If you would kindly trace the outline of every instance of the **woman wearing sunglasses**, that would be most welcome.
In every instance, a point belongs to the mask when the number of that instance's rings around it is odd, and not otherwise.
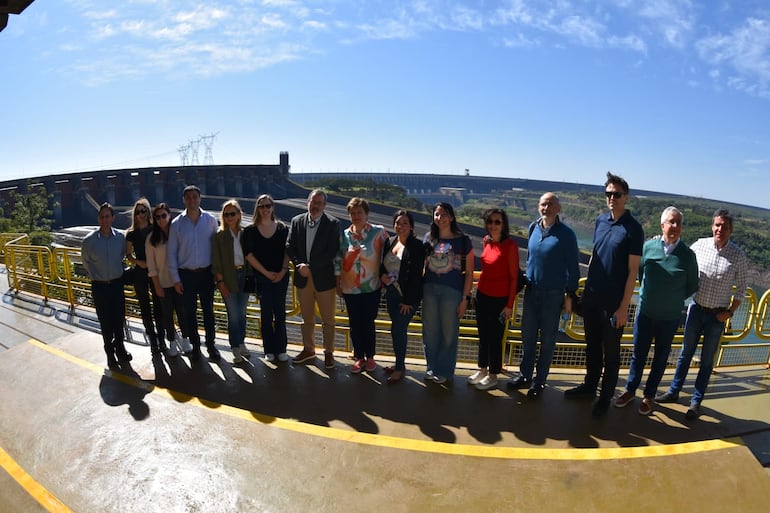
[[[152,216],[153,220],[152,231],[145,244],[145,250],[148,274],[153,284],[154,297],[160,302],[161,317],[157,322],[159,340],[163,341],[163,333],[168,343],[168,356],[173,357],[178,355],[177,345],[186,356],[192,352],[192,347],[189,340],[184,319],[185,312],[182,296],[178,294],[174,288],[174,281],[168,266],[168,258],[167,243],[172,216],[170,208],[166,203],[160,203],[153,209]],[[174,323],[173,314],[175,311],[182,336],[178,338]]]
[[[145,243],[152,229],[152,221],[150,213],[150,202],[145,198],[139,198],[134,205],[131,225],[126,233],[126,258],[135,267],[132,274],[134,287],[146,335],[149,340],[152,354],[155,355],[166,351],[166,346],[163,340],[162,333],[158,334],[155,327],[161,327],[161,308],[159,302],[154,298],[151,306],[149,293],[151,286],[151,281],[149,277],[145,251]]]
[[[241,241],[243,231],[241,227],[242,211],[238,201],[231,199],[223,204],[220,217],[220,226],[213,239],[212,258],[212,268],[215,284],[225,303],[227,313],[228,337],[233,357],[233,364],[240,363],[249,358],[250,354],[245,344],[247,305],[249,295],[244,289],[247,274],[251,274],[245,259]]]
[[[493,208],[483,213],[487,234],[482,241],[483,246],[481,258],[482,267],[477,286],[476,305],[476,318],[479,341],[478,363],[479,369],[469,377],[468,383],[481,391],[496,387],[498,382],[497,375],[502,371],[502,338],[504,330],[512,314],[513,305],[516,298],[519,266],[519,257],[518,246],[509,235],[509,224],[507,215],[503,209]]]
[[[287,225],[275,218],[275,202],[272,196],[263,193],[257,199],[252,224],[245,228],[243,236],[243,250],[249,265],[257,272],[256,276],[261,318],[261,333],[265,358],[272,363],[277,359],[281,362],[288,362],[286,324],[286,297],[289,283],[288,260],[286,253],[286,242],[289,230]]]

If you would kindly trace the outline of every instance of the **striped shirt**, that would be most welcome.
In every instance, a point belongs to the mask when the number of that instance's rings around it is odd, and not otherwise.
[[[736,288],[735,297],[738,301],[743,300],[747,286],[748,259],[744,251],[730,240],[723,248],[717,249],[713,237],[699,239],[691,245],[691,249],[695,252],[699,270],[699,288],[694,297],[695,302],[705,308],[726,308],[730,305],[734,285]]]

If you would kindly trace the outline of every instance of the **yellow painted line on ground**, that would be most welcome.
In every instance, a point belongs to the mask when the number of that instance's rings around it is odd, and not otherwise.
[[[578,461],[643,458],[682,455],[734,448],[743,444],[738,440],[723,440],[719,439],[663,445],[609,448],[555,448],[507,447],[483,445],[455,444],[366,433],[305,423],[298,421],[270,416],[206,400],[169,390],[117,372],[111,372],[109,376],[123,383],[188,404],[193,404],[209,411],[213,409],[229,416],[294,432],[336,440],[381,447],[450,455],[519,460],[563,460]],[[105,373],[104,368],[32,339],[28,343],[101,375]]]
[[[48,511],[52,513],[72,513],[72,510],[65,505],[55,496],[39,483],[32,478],[24,469],[20,467],[12,457],[0,446],[0,466],[34,499],[43,507]]]

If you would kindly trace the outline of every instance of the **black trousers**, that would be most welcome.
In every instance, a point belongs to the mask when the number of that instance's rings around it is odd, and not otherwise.
[[[125,301],[123,286],[121,280],[115,280],[109,283],[92,282],[92,289],[93,299],[104,343],[104,349],[109,361],[116,357],[120,358],[127,353],[124,345]]]

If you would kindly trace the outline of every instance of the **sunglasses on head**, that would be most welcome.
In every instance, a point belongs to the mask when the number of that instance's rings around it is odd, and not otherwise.
[[[227,211],[229,212],[224,212],[223,215],[225,217],[232,217],[237,216],[237,212],[235,211]]]
[[[622,197],[625,193],[624,192],[616,191],[605,191],[605,195],[607,199],[611,198],[618,199]]]
[[[502,224],[502,220],[498,219],[488,219],[486,222],[486,224],[491,225],[489,224],[496,225],[500,225]]]
[[[259,203],[258,208],[263,209],[268,209],[273,207],[273,203],[268,203],[264,204],[260,204]]]
[[[164,213],[160,214],[155,214],[154,217],[155,220],[165,219],[169,216],[168,215],[167,213]]]

